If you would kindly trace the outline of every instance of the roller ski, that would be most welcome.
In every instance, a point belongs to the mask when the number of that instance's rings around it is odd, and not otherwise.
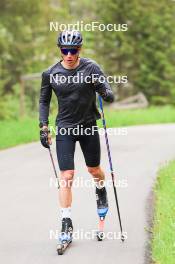
[[[96,188],[96,193],[97,207],[97,211],[99,218],[99,227],[97,233],[97,239],[98,241],[102,241],[104,238],[104,227],[105,217],[108,211],[108,202],[106,188],[104,187],[100,189]]]
[[[68,246],[71,244],[72,240],[73,229],[72,220],[69,218],[63,218],[62,221],[62,228],[61,233],[58,240],[57,251],[58,255],[63,255]]]

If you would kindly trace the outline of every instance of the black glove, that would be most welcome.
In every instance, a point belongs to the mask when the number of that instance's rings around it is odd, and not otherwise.
[[[42,145],[46,148],[50,148],[50,146],[48,142],[48,135],[50,131],[48,130],[40,130],[40,140]]]

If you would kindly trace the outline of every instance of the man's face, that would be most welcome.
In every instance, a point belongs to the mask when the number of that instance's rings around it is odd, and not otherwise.
[[[79,56],[80,48],[81,47],[69,47],[71,46],[67,47],[65,46],[60,48],[62,57],[65,63],[70,66],[74,65],[77,60],[78,56]]]

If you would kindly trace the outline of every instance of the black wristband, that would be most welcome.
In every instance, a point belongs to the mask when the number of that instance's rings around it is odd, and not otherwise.
[[[40,122],[39,125],[40,129],[41,128],[44,126],[48,126],[49,122]]]

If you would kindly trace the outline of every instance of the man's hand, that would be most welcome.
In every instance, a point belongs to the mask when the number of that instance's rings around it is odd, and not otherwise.
[[[41,130],[40,131],[40,140],[42,145],[46,148],[50,148],[51,143],[52,144],[50,131],[49,131],[47,126],[43,126]]]

